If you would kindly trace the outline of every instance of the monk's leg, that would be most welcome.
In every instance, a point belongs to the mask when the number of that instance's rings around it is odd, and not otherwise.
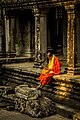
[[[51,74],[47,74],[42,77],[41,80],[42,85],[46,85],[49,84],[54,74],[50,73]]]
[[[53,76],[53,74],[41,74],[39,78],[40,82],[39,86],[36,88],[39,89],[40,88],[41,90],[43,86],[49,84],[51,80],[51,79]]]

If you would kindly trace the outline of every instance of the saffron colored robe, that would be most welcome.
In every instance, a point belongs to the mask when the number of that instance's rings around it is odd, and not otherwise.
[[[57,57],[53,55],[52,59],[50,61],[49,59],[48,69],[46,68],[43,69],[41,74],[39,78],[40,82],[42,85],[42,86],[48,84],[50,83],[48,82],[50,82],[52,77],[55,75],[61,74],[60,73],[60,62],[58,58],[59,57]],[[50,68],[50,72],[49,70]]]

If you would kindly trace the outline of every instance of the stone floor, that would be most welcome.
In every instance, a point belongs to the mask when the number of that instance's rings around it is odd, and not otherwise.
[[[41,69],[32,67],[34,66],[34,63],[32,62],[25,62],[23,63],[19,63],[7,64],[3,64],[3,66],[6,66],[4,67],[9,68],[21,70],[25,72],[28,71],[32,71],[38,73],[42,72],[41,71]]]
[[[65,118],[57,114],[53,115],[49,117],[39,118],[34,118],[29,116],[25,114],[23,114],[17,111],[8,111],[5,109],[0,108],[0,120],[70,120],[72,119]]]

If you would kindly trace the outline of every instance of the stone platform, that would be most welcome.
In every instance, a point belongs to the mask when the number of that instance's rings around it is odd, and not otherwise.
[[[80,110],[80,75],[70,76],[72,75],[64,74],[64,67],[62,67],[61,69],[61,73],[62,74],[53,76],[52,83],[50,85],[46,85],[42,90],[43,94],[47,97],[52,100],[56,103],[58,103],[57,109],[58,113],[59,113],[64,116],[64,112],[62,111],[65,111],[65,116],[67,117],[71,116],[72,117],[74,113],[79,112]],[[15,87],[19,85],[26,84],[30,86],[31,87],[32,87],[36,88],[39,83],[36,78],[40,75],[41,71],[41,69],[39,68],[34,68],[34,63],[32,62],[24,62],[26,63],[21,63],[7,64],[2,66],[3,76],[3,80],[5,80],[8,85],[9,85],[15,88]]]

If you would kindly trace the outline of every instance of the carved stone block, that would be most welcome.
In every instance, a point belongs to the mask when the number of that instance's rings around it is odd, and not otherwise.
[[[44,96],[41,91],[36,89],[37,88],[30,88],[26,85],[19,85],[21,86],[17,86],[15,89],[15,109],[20,111],[21,112],[29,115],[33,117],[44,117],[49,116],[55,113],[55,111],[56,111],[54,102],[50,99]]]

